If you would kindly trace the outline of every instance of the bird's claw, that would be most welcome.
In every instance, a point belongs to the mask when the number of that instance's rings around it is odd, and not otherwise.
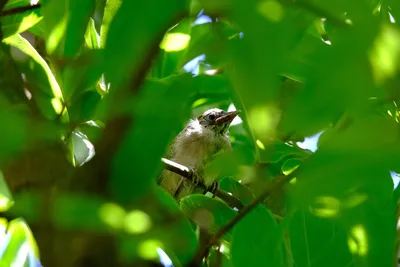
[[[198,175],[195,169],[191,168],[191,171],[193,175],[192,176],[192,180],[191,178],[193,185],[194,183],[197,187],[202,181],[202,178]]]
[[[219,190],[219,185],[218,181],[214,180],[216,181],[211,182],[213,183],[207,187],[207,191],[208,191],[214,195],[214,197]]]

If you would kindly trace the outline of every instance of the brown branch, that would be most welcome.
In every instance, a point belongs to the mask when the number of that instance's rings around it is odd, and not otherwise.
[[[7,16],[16,14],[34,10],[41,8],[41,4],[35,4],[37,5],[24,6],[18,7],[3,11],[0,12],[0,16]]]
[[[212,237],[209,243],[205,246],[200,247],[189,266],[194,267],[201,266],[202,259],[208,255],[210,249],[213,245],[218,244],[220,238],[224,236],[224,234],[231,230],[236,224],[258,205],[262,203],[264,199],[270,196],[273,191],[281,187],[286,183],[293,179],[297,173],[297,171],[295,171],[290,174],[286,176],[282,175],[278,177],[269,183],[262,194],[261,194],[256,198],[247,206],[240,210],[236,216],[224,226],[220,228],[216,234]]]
[[[165,168],[168,170],[180,175],[192,181],[193,181],[193,178],[194,174],[192,170],[182,165],[170,160],[163,158],[162,157],[162,161],[165,165]],[[240,200],[236,197],[222,190],[218,189],[216,193],[214,194],[226,202],[232,207],[237,207],[240,211],[244,206]],[[205,190],[207,190],[207,186],[202,182],[200,182],[197,186]]]

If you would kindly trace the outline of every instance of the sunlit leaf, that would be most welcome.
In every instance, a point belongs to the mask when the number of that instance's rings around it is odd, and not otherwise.
[[[108,33],[109,26],[116,13],[120,7],[122,3],[122,0],[107,0],[106,3],[104,11],[104,15],[102,21],[101,29],[100,34],[101,37],[100,42],[101,47],[104,47],[105,45]]]
[[[46,62],[29,42],[24,38],[19,35],[14,35],[2,40],[7,44],[8,44],[17,48],[27,55],[29,55],[41,69],[41,70],[47,79],[48,86],[42,86],[41,88],[44,92],[49,94],[50,98],[49,100],[54,110],[54,113],[58,115],[62,112],[66,112],[63,109],[63,105],[64,101],[60,87],[54,75]]]
[[[160,12],[154,12],[154,3],[151,1],[140,2],[132,1],[124,1],[118,10],[109,28],[107,40],[105,48],[105,60],[108,64],[106,66],[106,76],[113,86],[117,87],[125,83],[129,80],[134,80],[139,78],[134,76],[139,74],[140,66],[145,66],[146,60],[150,60],[153,56],[160,43],[164,33],[168,28],[174,25],[178,16],[186,12],[187,6],[187,2],[183,0],[166,1],[157,1],[157,7]],[[125,31],[129,28],[129,32]],[[118,65],[118,68],[113,67]]]
[[[37,244],[29,227],[26,222],[22,219],[15,219],[8,223],[7,235],[9,239],[7,245],[0,258],[0,262],[10,263],[10,265],[23,266],[29,262],[29,258],[33,256],[34,257],[39,258],[39,252]]]
[[[41,21],[43,18],[41,15],[40,9],[30,11],[1,17],[0,21],[1,23],[2,37],[5,38],[14,34],[17,34],[25,31],[32,27]],[[7,5],[5,6],[4,10],[8,10],[12,8],[15,8],[19,6],[23,6],[24,4],[28,5],[30,1],[8,1]]]
[[[9,189],[6,181],[1,171],[0,172],[0,211],[3,212],[7,211],[14,203],[11,193]]]
[[[95,27],[95,23],[93,19],[91,17],[85,34],[85,38],[86,46],[91,49],[101,48],[100,47],[100,37]]]

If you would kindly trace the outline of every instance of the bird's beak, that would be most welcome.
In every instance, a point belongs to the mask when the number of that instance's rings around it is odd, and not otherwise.
[[[237,111],[227,112],[222,116],[216,119],[216,121],[215,121],[217,125],[221,125],[225,123],[230,124],[233,120],[241,111],[242,110],[235,110]]]

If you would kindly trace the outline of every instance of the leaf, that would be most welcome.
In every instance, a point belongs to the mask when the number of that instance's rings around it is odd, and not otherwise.
[[[231,260],[223,253],[214,249],[212,249],[210,253],[208,258],[208,262],[209,266],[215,266],[230,267],[234,267]],[[222,264],[218,265],[219,262],[222,262]]]
[[[92,159],[95,155],[95,149],[93,145],[89,140],[87,136],[78,129],[77,129],[72,132],[71,140],[72,142],[75,159],[77,163],[77,166],[81,166]]]
[[[86,46],[91,49],[99,49],[100,47],[100,37],[95,27],[95,23],[93,19],[91,17],[85,34],[85,38]]]
[[[121,5],[123,1],[121,0],[107,0],[105,5],[104,12],[100,33],[100,45],[103,49],[104,48],[107,38],[109,26],[114,17]]]
[[[88,0],[84,1],[78,0],[68,0],[69,10],[68,8],[69,15],[68,22],[65,35],[64,57],[72,57],[76,55],[80,49],[84,41],[84,37],[90,17],[93,13],[95,8],[96,0]]]
[[[175,73],[182,67],[182,59],[187,49],[187,46],[191,37],[190,32],[191,28],[189,19],[185,19],[168,31],[166,33],[160,45],[160,53],[159,53],[152,70],[152,77],[163,78]]]
[[[64,101],[60,87],[56,79],[51,70],[46,62],[35,49],[26,39],[19,35],[13,35],[3,40],[3,42],[7,44],[17,48],[27,55],[32,58],[39,69],[38,73],[44,76],[44,84],[40,84],[39,86],[43,93],[47,94],[47,97],[43,97],[41,100],[52,106],[53,110],[51,111],[43,107],[42,112],[47,115],[54,118],[60,114],[63,110],[63,105]],[[32,79],[36,80],[36,78],[29,75],[34,73],[25,72],[28,80]],[[39,107],[42,107],[40,104]]]
[[[69,12],[69,0],[45,0],[42,4],[42,10],[44,18],[43,21],[43,29],[45,37],[46,45],[46,50],[48,54],[52,54],[59,48],[60,50],[60,54],[63,54],[63,47],[60,48],[59,47],[63,40],[65,36],[70,13]]]
[[[67,230],[75,229],[97,231],[101,232],[109,230],[115,225],[113,224],[108,224],[102,212],[107,211],[114,216],[114,220],[123,220],[123,216],[126,214],[119,216],[119,210],[107,209],[106,202],[102,199],[87,195],[81,194],[59,194],[55,199],[53,203],[51,221],[59,228]]]
[[[95,99],[100,100],[100,96],[106,93],[100,88],[101,76],[103,72],[104,61],[103,54],[104,51],[99,49],[94,49],[83,52],[73,60],[70,61],[64,68],[62,72],[62,76],[63,92],[64,98],[68,100],[67,102],[71,103],[71,106],[80,107],[87,107],[85,111],[81,110],[83,114],[74,114],[76,119],[79,118],[84,118],[81,120],[89,120],[93,118],[87,117],[93,110],[88,109],[90,105],[96,103]],[[81,102],[87,99],[88,103]]]
[[[29,142],[30,135],[29,134],[29,122],[27,117],[9,108],[9,110],[3,109],[0,112],[0,124],[2,127],[0,142],[0,158],[5,162],[10,159],[14,158],[17,154],[21,152],[25,149]]]
[[[13,266],[16,265],[21,266],[25,266],[30,260],[30,258],[39,258],[39,252],[38,247],[31,231],[29,227],[26,222],[22,219],[18,218],[13,220],[8,224],[7,233],[7,237],[2,241],[8,240],[7,244],[1,244],[2,247],[6,246],[5,250],[0,252],[0,263],[8,263]]]
[[[193,221],[197,224],[203,227],[212,233],[215,234],[217,230],[221,227],[225,225],[238,214],[221,201],[214,199],[201,195],[194,194],[185,197],[180,200],[181,209],[185,215],[189,217]],[[229,241],[231,238],[231,232],[228,232],[225,236]]]
[[[291,145],[281,142],[278,141],[273,143],[264,149],[262,149],[259,153],[261,162],[274,163],[275,163],[280,161],[286,157],[289,156],[295,156],[299,157],[304,158],[308,157],[309,154],[304,150],[303,150],[296,146]],[[256,144],[259,145],[259,143]]]
[[[154,12],[154,5],[153,1],[123,1],[114,18],[109,28],[105,50],[106,72],[106,78],[110,81],[111,85],[117,88],[129,81],[133,80],[138,81],[142,79],[140,76],[147,72],[147,62],[151,60],[158,50],[158,47],[165,31],[176,23],[177,17],[187,12],[187,1],[183,0],[176,0],[172,1],[163,0],[157,2],[157,8],[160,12]],[[125,31],[128,27],[129,32]]]
[[[264,207],[259,205],[242,219],[234,228],[231,251],[233,264],[237,267],[246,266],[257,266],[269,264],[267,266],[282,266],[283,257],[282,246],[282,232],[272,214]]]
[[[25,31],[29,29],[41,21],[43,18],[41,15],[40,9],[32,10],[31,11],[23,12],[7,16],[2,16],[0,19],[1,29],[3,38],[6,38],[12,35],[20,33]],[[30,1],[26,0],[21,1],[17,0],[15,1],[8,1],[3,10],[7,10],[18,7],[30,5]]]
[[[316,217],[304,210],[298,210],[290,222],[289,229],[289,236],[293,255],[293,259],[297,266],[301,267],[314,266],[318,266],[317,262],[326,266],[346,266],[351,263],[352,257],[346,246],[347,240],[345,229],[344,229],[334,222]],[[329,253],[335,250],[335,255]],[[341,255],[341,257],[334,256],[336,255]]]
[[[236,196],[241,200],[244,205],[248,205],[249,204],[253,201],[254,197],[254,196],[248,187],[247,187],[232,178],[226,177],[220,181],[220,188],[225,191],[229,192]]]
[[[7,183],[4,177],[2,172],[0,170],[0,212],[4,212],[8,210],[14,203],[12,196]]]
[[[289,159],[283,164],[281,170],[282,168],[282,173],[286,175],[290,174],[292,172],[299,167],[299,166],[303,161],[303,160],[296,158],[293,158]]]
[[[148,80],[142,89],[141,93],[135,100],[131,113],[134,117],[134,126],[128,130],[122,143],[113,160],[111,182],[111,191],[119,200],[124,202],[130,199],[134,199],[144,194],[146,190],[160,173],[161,164],[161,160],[167,149],[168,144],[179,131],[182,126],[182,122],[187,121],[189,114],[189,106],[187,102],[188,96],[191,92],[187,89],[187,85],[192,80],[189,74],[184,74],[172,77],[167,81]]]
[[[85,91],[78,95],[74,100],[68,110],[70,115],[70,120],[76,122],[80,122],[95,119],[96,109],[100,103],[101,97],[96,91],[90,90],[92,91]],[[86,78],[88,77],[83,77]]]

